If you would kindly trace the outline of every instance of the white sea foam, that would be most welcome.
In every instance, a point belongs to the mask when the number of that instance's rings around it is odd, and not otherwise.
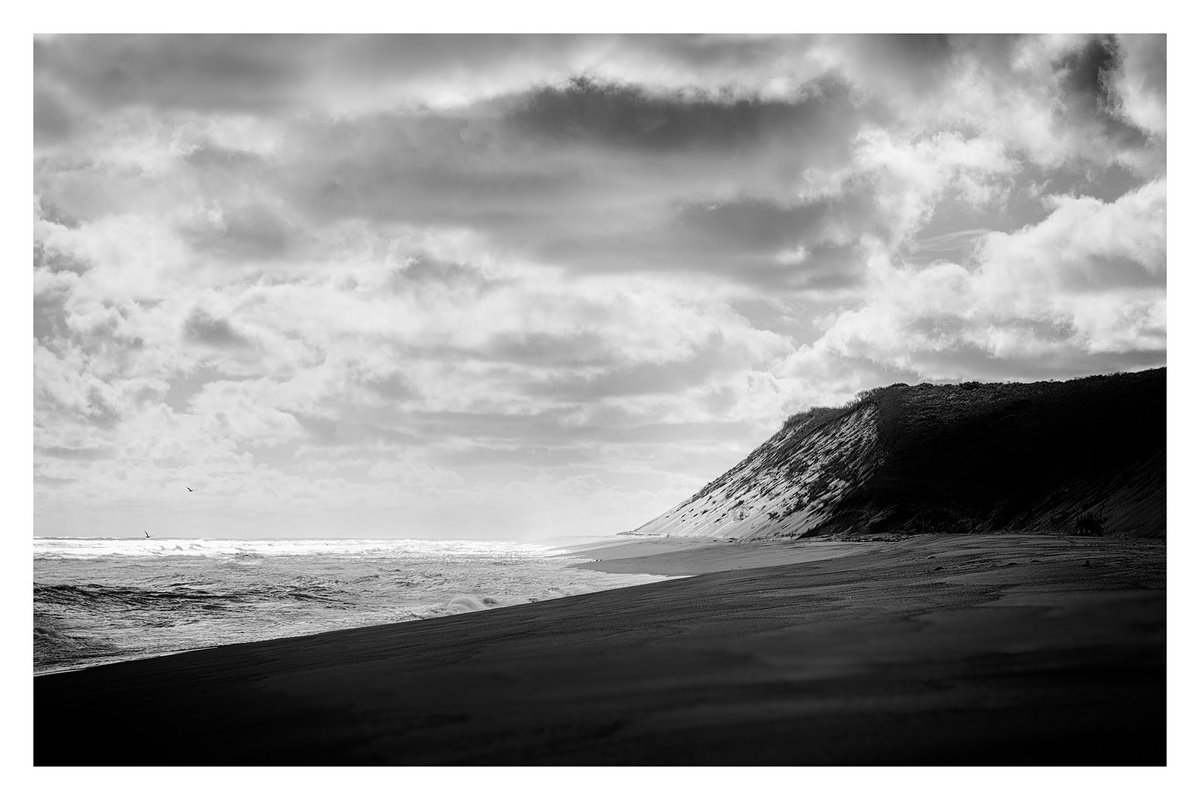
[[[253,554],[263,556],[294,555],[314,555],[329,558],[347,558],[380,556],[439,555],[443,557],[524,554],[548,555],[560,551],[536,544],[493,541],[393,539],[266,539],[252,540],[211,538],[163,539],[59,538],[34,538],[34,558],[100,558],[117,557],[144,558],[183,554],[206,557],[235,556]]]
[[[225,644],[462,613],[659,580],[661,576],[615,575],[569,568],[582,560],[536,544],[478,541],[370,540],[90,539],[34,539],[35,671],[51,671]]]

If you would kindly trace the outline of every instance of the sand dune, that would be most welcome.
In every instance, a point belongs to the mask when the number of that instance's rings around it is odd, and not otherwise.
[[[835,558],[740,569],[456,617],[219,648],[35,679],[35,763],[47,764],[1164,764],[1166,759],[1165,544],[1158,542],[1030,536],[927,537],[872,544]],[[670,549],[606,559],[616,569],[665,567]],[[716,557],[710,548],[680,550],[679,570]]]
[[[874,389],[842,408],[815,408],[792,416],[780,430],[740,462],[678,505],[631,532],[641,535],[749,540],[823,535],[858,536],[864,533],[1001,532],[1016,530],[1061,534],[1089,532],[1162,538],[1166,532],[1166,368],[1141,372],[1032,383],[897,384]]]

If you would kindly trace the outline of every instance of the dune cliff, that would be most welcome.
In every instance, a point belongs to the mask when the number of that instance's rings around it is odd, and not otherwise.
[[[1141,372],[1033,383],[897,384],[865,392],[844,408],[818,408],[792,416],[781,430],[734,467],[682,503],[630,533],[661,536],[725,537],[739,540],[888,533],[1039,531],[1104,535],[1166,536],[1166,368]]]

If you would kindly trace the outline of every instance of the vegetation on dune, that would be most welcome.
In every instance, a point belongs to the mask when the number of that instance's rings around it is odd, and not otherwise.
[[[869,392],[858,402],[871,402],[879,409],[880,463],[870,481],[845,498],[832,528],[867,524],[873,530],[913,532],[942,531],[960,532],[1026,529],[1053,529],[1097,535],[1108,530],[1161,536],[1165,529],[1165,500],[1166,368],[1144,372],[1093,377],[1061,382],[894,385]],[[1106,516],[1098,505],[1108,499],[1112,507]]]
[[[774,535],[832,535],[952,533],[1043,530],[1082,535],[1165,536],[1166,434],[1166,369],[1035,383],[895,384],[862,392],[841,407],[816,407],[791,415],[778,432],[737,465],[693,495],[676,520],[702,519],[710,505],[753,494],[761,514],[752,526],[772,528]],[[739,520],[753,515],[738,502],[732,506]]]

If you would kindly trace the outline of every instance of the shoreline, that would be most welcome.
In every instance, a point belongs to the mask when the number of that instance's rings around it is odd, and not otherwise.
[[[684,570],[674,555],[701,549],[710,556],[719,555],[724,544],[706,540],[666,539],[662,537],[645,537],[639,541],[619,540],[614,538],[574,537],[572,542],[561,546],[545,545],[556,550],[549,558],[577,561],[564,566],[570,569],[580,569],[612,576],[613,583],[564,596],[588,594],[684,577],[714,570],[701,568]],[[230,645],[271,641],[321,633],[334,633],[365,626],[349,626],[310,633],[234,642],[195,648],[186,648],[152,655],[122,656],[75,665],[57,666],[47,669],[34,668],[34,677],[79,672],[97,667],[158,658],[192,652],[213,650]],[[657,557],[651,561],[665,570],[661,572],[636,568],[646,561],[647,550]],[[508,606],[496,605],[444,616],[459,616],[466,613],[481,613]],[[635,582],[620,582],[620,576],[651,578],[655,579]],[[595,554],[608,556],[609,560],[603,563],[588,563],[605,560],[590,558]],[[419,620],[413,619],[386,624],[407,624]],[[784,558],[770,563],[788,563]],[[543,600],[511,604],[524,605]]]
[[[582,569],[591,572],[598,572],[607,577],[611,576],[613,583],[606,585],[600,585],[583,592],[576,592],[563,597],[569,597],[606,591],[674,579],[686,575],[678,571],[669,574],[630,569],[612,569],[578,560],[587,559],[588,555],[579,555],[572,551],[577,548],[589,551],[594,548],[609,550],[619,549],[631,543],[606,539],[587,538],[583,541],[559,548],[548,558],[580,561],[564,564],[565,569]],[[241,641],[233,641],[205,647],[187,648],[148,655],[125,656],[120,655],[104,660],[95,660],[82,664],[52,667],[48,669],[34,668],[33,677],[80,672],[99,667],[161,658],[188,653],[211,651],[238,644],[251,644],[353,630],[364,627],[377,627],[372,625],[333,628],[322,631]],[[428,619],[435,619],[487,612],[502,608],[550,601],[546,600],[530,600],[525,602],[491,606],[439,616],[383,623],[401,625]],[[622,575],[655,579],[635,582],[621,582]],[[688,549],[699,545],[693,543],[681,543],[682,547],[668,547],[667,550]],[[142,541],[137,538],[129,541]]]
[[[1166,758],[1165,543],[1004,534],[1000,536],[928,536],[870,545],[840,557],[727,570],[454,616],[228,646],[35,677],[35,764],[1061,764],[1163,764]],[[146,730],[170,729],[173,735],[143,742]],[[622,562],[663,556],[626,550]],[[685,559],[716,559],[703,545]],[[718,546],[730,555],[759,546]],[[93,732],[96,719],[106,720],[103,736]]]
[[[647,536],[615,542],[601,541],[575,546],[568,555],[592,559],[572,567],[616,574],[645,574],[680,577],[768,566],[780,566],[830,559],[867,551],[878,546],[878,542],[851,542],[816,540],[757,541],[745,543],[706,538],[660,537]]]

